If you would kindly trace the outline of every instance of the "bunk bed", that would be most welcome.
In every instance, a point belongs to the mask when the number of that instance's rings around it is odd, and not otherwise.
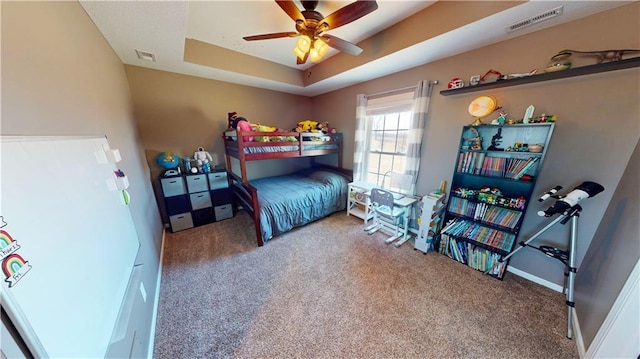
[[[352,177],[352,171],[342,169],[342,134],[333,134],[294,132],[246,132],[231,130],[224,133],[223,137],[230,187],[233,192],[235,210],[241,205],[250,215],[254,221],[258,247],[262,246],[266,241],[295,227],[301,226],[346,208],[347,186]],[[262,178],[248,181],[246,162],[273,159],[325,156],[326,155],[337,155],[336,166],[316,165],[289,175]],[[232,158],[236,158],[239,174],[234,171]]]

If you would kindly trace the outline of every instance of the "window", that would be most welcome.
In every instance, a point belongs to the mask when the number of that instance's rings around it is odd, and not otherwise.
[[[370,99],[367,103],[367,130],[368,138],[365,159],[365,181],[375,183],[380,186],[389,185],[388,172],[395,172],[404,173],[406,169],[407,148],[409,132],[411,127],[413,91]]]
[[[407,139],[410,127],[411,111],[403,111],[371,116],[370,120],[371,128],[369,147],[367,157],[367,171],[366,180],[379,185],[383,185],[385,174],[391,171],[402,173],[405,169],[405,160],[407,153]]]
[[[354,160],[353,165],[354,181],[366,181],[380,186],[384,186],[391,182],[391,176],[385,176],[389,171],[398,172],[411,179],[411,185],[407,192],[415,194],[419,171],[422,141],[428,111],[430,94],[433,86],[439,82],[422,80],[414,87],[370,95],[358,94],[356,102],[356,126],[354,140]]]

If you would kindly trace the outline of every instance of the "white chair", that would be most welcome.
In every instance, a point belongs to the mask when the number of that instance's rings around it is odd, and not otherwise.
[[[372,188],[369,199],[371,204],[371,208],[373,213],[373,223],[364,229],[370,235],[380,230],[387,232],[393,236],[386,240],[386,243],[391,243],[402,236],[406,240],[408,233],[407,227],[406,212],[409,207],[398,207],[394,205],[394,195],[390,191],[378,188]]]

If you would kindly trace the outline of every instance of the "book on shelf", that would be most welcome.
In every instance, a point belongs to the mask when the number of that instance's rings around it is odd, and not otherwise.
[[[502,231],[497,229],[486,227],[472,221],[461,219],[456,219],[440,232],[449,236],[463,238],[467,240],[477,242],[502,251],[509,252],[515,240],[515,234]]]
[[[521,178],[530,168],[532,168],[539,158],[540,157],[530,157],[525,164],[516,174],[512,176],[513,179],[517,180]]]
[[[510,178],[521,170],[526,164],[530,159],[515,158],[511,158],[510,157],[508,166],[506,171],[505,176]]]
[[[478,153],[474,166],[474,170],[473,173],[475,174],[479,174],[482,168],[484,162],[485,156],[485,154],[483,153]]]
[[[481,170],[478,174],[497,177],[503,177],[506,169],[507,159],[500,157],[492,157],[486,156],[484,158]]]

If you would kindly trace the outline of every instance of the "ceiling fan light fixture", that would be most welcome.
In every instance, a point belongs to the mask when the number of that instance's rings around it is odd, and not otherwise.
[[[300,52],[302,51],[297,47],[296,46],[293,50],[293,52],[296,56],[297,58],[302,59],[304,58],[305,54],[304,52]]]
[[[327,44],[324,41],[320,39],[316,39],[314,42],[313,47],[311,50],[310,54],[310,58],[312,62],[316,62],[320,60],[327,52],[329,48]]]
[[[304,35],[303,35],[298,39],[296,47],[293,49],[293,53],[301,60],[304,59],[305,55],[309,52],[309,50],[311,47],[311,40],[308,36]]]
[[[293,0],[276,0],[277,5],[295,22],[296,32],[283,32],[249,36],[242,37],[247,41],[262,40],[289,37],[300,37],[293,51],[297,58],[297,65],[304,64],[310,56],[313,62],[320,60],[328,51],[329,46],[337,50],[358,56],[362,49],[349,42],[334,36],[324,34],[327,30],[332,30],[352,22],[370,13],[378,8],[376,0],[358,0],[348,5],[342,7],[325,17],[320,12],[314,11],[319,1],[300,1],[305,10],[301,12]],[[317,41],[321,35],[324,41]]]
[[[311,40],[307,35],[303,35],[302,37],[301,35],[297,42],[297,48],[304,53],[305,53],[310,50],[311,44]]]

